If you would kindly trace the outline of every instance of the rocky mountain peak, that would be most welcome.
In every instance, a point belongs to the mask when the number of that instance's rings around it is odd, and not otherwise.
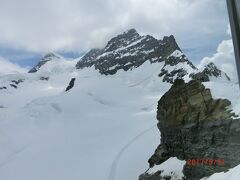
[[[62,58],[58,55],[52,52],[50,52],[48,53],[42,57],[42,59],[38,62],[36,66],[35,66],[31,69],[30,69],[28,73],[34,73],[38,71],[41,67],[49,61],[53,60],[54,59],[60,59]]]
[[[164,40],[159,40],[160,42],[161,43],[167,46],[168,46],[169,50],[170,49],[178,50],[182,52],[176,41],[175,37],[172,35],[168,36],[164,36],[163,39]]]
[[[107,45],[104,50],[107,52],[112,51],[118,48],[129,45],[130,44],[134,41],[142,37],[137,33],[138,32],[134,29],[131,29],[123,33],[118,35],[110,40],[107,44]]]
[[[162,42],[176,42],[175,37],[172,35],[168,36],[164,36]]]
[[[131,28],[133,29],[130,29],[124,32],[124,34],[136,34],[137,33],[138,34],[136,30],[137,29]]]
[[[42,61],[49,61],[53,59],[60,59],[60,56],[52,52],[48,52],[50,53],[45,54],[41,60]]]
[[[212,62],[210,62],[210,63],[206,65],[203,71],[204,71],[211,76],[213,76],[217,77],[221,75],[221,70],[218,69],[216,65]]]
[[[140,36],[136,30],[137,29],[131,28],[133,29],[130,29],[124,32],[123,35],[126,37],[133,37]]]
[[[126,71],[131,70],[140,66],[147,61],[151,63],[165,63],[161,75],[165,80],[167,82],[172,82],[178,75],[182,77],[188,74],[188,69],[195,69],[195,67],[187,58],[183,53],[179,47],[173,35],[165,36],[161,41],[149,35],[142,36],[138,34],[135,29],[131,29],[118,35],[110,40],[107,44],[105,48],[101,49],[94,49],[90,51],[77,63],[76,68],[80,69],[93,66],[102,74],[109,75],[117,73],[118,70],[122,70]],[[189,66],[183,70],[180,66]],[[180,62],[179,67],[173,68]],[[168,77],[164,77],[167,75]]]
[[[219,69],[218,68],[213,62],[212,62],[208,63],[208,64],[204,66],[203,70],[195,74],[191,74],[190,77],[192,77],[194,79],[199,80],[203,82],[211,81],[210,80],[210,78],[223,78],[229,81],[230,81],[230,79],[228,75],[224,72]]]

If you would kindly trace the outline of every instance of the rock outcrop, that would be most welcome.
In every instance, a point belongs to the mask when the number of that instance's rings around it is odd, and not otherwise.
[[[43,76],[39,78],[40,80],[44,81],[48,81],[50,79],[48,78],[50,77],[46,76],[47,77]]]
[[[9,80],[9,84],[5,84],[4,86],[0,86],[0,90],[5,90],[9,88],[10,87],[16,89],[18,88],[19,84],[24,82],[26,80],[24,79],[11,79],[13,80]]]
[[[6,86],[2,86],[1,88],[0,86],[0,90],[3,90],[8,88]]]
[[[219,159],[224,159],[224,165],[214,164],[216,165],[196,164],[190,165],[187,163],[184,167],[184,174],[187,180],[197,180],[203,177],[208,176],[216,172],[225,171],[239,164],[240,164],[240,121],[230,109],[231,102],[226,99],[213,99],[210,90],[204,87],[204,86],[200,81],[192,80],[188,83],[186,83],[182,80],[178,79],[174,83],[169,91],[162,96],[158,103],[157,120],[158,118],[158,127],[161,133],[161,143],[156,150],[153,156],[149,160],[150,168],[156,164],[160,164],[170,157],[176,157],[182,160],[199,159],[208,159],[212,160]],[[160,173],[159,172],[153,175],[144,174],[140,176],[141,180],[161,179]]]
[[[67,87],[65,91],[67,92],[68,91],[74,87],[75,82],[76,78],[72,78],[71,81],[70,81],[68,86]]]

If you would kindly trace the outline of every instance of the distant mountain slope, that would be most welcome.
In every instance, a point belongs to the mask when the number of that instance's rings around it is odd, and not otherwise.
[[[60,59],[62,58],[58,55],[55,55],[57,54],[51,52],[51,53],[46,54],[38,63],[38,64],[31,69],[30,68],[29,73],[34,73],[38,71],[43,65],[52,60],[56,59]]]
[[[188,64],[191,69],[197,69],[186,57],[182,52],[175,40],[174,36],[164,37],[163,40],[158,40],[153,37],[149,35],[144,36],[140,36],[134,28],[128,31],[113,38],[109,41],[104,49],[93,49],[88,52],[76,65],[77,69],[94,66],[102,74],[108,75],[117,73],[117,71],[122,69],[126,71],[141,66],[144,62],[149,61],[152,63],[163,62],[165,61],[166,66],[168,65],[173,66],[181,62],[182,63],[186,62],[187,66]]]
[[[230,77],[224,72],[218,69],[216,65],[212,62],[210,62],[210,63],[204,66],[203,70],[199,72],[194,74],[190,74],[190,78],[191,77],[194,79],[199,80],[203,82],[206,82],[211,80],[209,79],[218,78],[224,79],[229,81],[230,79]]]

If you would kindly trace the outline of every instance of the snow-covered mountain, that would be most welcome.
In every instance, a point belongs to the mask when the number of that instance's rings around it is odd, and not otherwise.
[[[159,142],[159,133],[157,127],[156,114],[158,101],[163,94],[168,91],[175,79],[181,78],[188,82],[195,74],[204,72],[209,78],[205,85],[213,89],[213,95],[224,98],[233,99],[231,108],[239,115],[240,104],[237,100],[240,96],[237,85],[226,79],[223,72],[211,65],[207,66],[208,70],[198,70],[184,54],[177,44],[175,38],[171,36],[158,40],[151,36],[141,36],[133,29],[111,39],[103,49],[93,49],[80,59],[69,61],[54,53],[47,54],[36,66],[27,73],[11,74],[0,76],[0,180],[7,180],[23,179],[28,180],[97,180],[134,180],[148,168],[147,160],[151,156]],[[64,91],[72,78],[76,78],[73,88],[69,92]],[[226,87],[218,91],[217,87],[222,86]],[[221,82],[213,81],[220,78]],[[170,164],[168,168],[170,174],[171,170]]]
[[[41,67],[49,61],[61,59],[61,57],[57,55],[56,54],[51,52],[51,53],[46,54],[39,62],[36,66],[29,70],[29,73],[33,73],[38,71]]]
[[[102,74],[107,75],[112,75],[116,73],[120,70],[129,71],[139,67],[143,64],[148,61],[152,64],[157,63],[161,67],[159,71],[159,77],[162,77],[163,82],[173,83],[175,79],[182,78],[186,80],[192,79],[198,79],[204,82],[209,81],[213,77],[222,79],[226,80],[230,80],[227,74],[218,69],[213,63],[209,63],[203,70],[198,70],[193,64],[180,49],[173,35],[163,37],[163,40],[158,40],[153,37],[149,35],[143,36],[139,35],[135,29],[130,29],[122,34],[118,35],[110,40],[107,44],[105,48],[101,49],[92,49],[88,52],[78,61],[76,65],[76,69],[80,69],[87,68],[92,66]],[[49,53],[40,60],[38,64],[29,71],[31,73],[37,72],[43,65],[48,64],[52,62],[57,62],[55,66],[60,63],[58,62],[64,59],[64,58],[54,53]]]
[[[140,66],[147,61],[151,63],[158,63],[162,65],[160,76],[163,77],[163,81],[171,82],[172,83],[176,77],[183,77],[193,72],[196,68],[187,58],[182,52],[176,42],[174,36],[167,36],[162,39],[164,40],[158,40],[153,37],[149,35],[144,36],[140,36],[135,29],[132,29],[111,39],[107,44],[105,48],[101,49],[93,49],[88,52],[76,65],[77,69],[80,69],[93,66],[102,74],[108,75],[117,73],[117,71],[122,70],[126,71],[131,70]]]
[[[230,77],[224,72],[218,69],[216,65],[212,62],[208,63],[210,64],[205,65],[203,69],[196,73],[190,74],[190,77],[194,79],[201,80],[199,81],[206,82],[212,80],[212,81],[216,81],[221,80],[230,81]]]

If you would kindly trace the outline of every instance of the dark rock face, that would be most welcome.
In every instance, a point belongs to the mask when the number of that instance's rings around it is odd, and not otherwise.
[[[11,82],[15,83],[17,85],[20,83],[24,82],[24,79],[20,79],[16,80],[12,80]]]
[[[7,89],[7,87],[6,86],[2,86],[1,88],[0,86],[0,90]]]
[[[197,159],[224,159],[224,165],[206,165],[200,164],[192,166],[186,164],[184,168],[184,174],[188,180],[197,180],[203,177],[208,176],[216,172],[225,171],[239,164],[240,164],[240,119],[232,119],[237,116],[228,109],[228,108],[231,103],[228,99],[213,99],[210,90],[204,87],[204,85],[199,81],[193,80],[186,84],[183,80],[176,80],[169,91],[164,95],[163,95],[158,103],[157,120],[158,118],[158,127],[161,133],[161,145],[159,145],[154,154],[149,160],[150,167],[156,164],[160,164],[170,157],[177,157],[182,160]],[[153,177],[160,176],[155,174],[151,176],[142,175],[140,179],[143,180],[149,180]]]
[[[44,81],[48,81],[49,79],[49,77],[40,77],[40,80]]]
[[[134,28],[128,31],[113,38],[109,41],[104,49],[93,49],[90,51],[77,63],[76,68],[79,69],[94,66],[101,74],[110,75],[117,73],[118,70],[123,70],[127,71],[137,67],[141,66],[144,62],[149,61],[152,63],[163,62],[165,61],[165,67],[170,66],[174,66],[181,62],[185,62],[189,65],[194,69],[196,68],[192,64],[181,51],[175,40],[174,36],[164,37],[163,40],[158,40],[153,37],[149,35],[144,36],[140,36]],[[161,73],[161,77],[165,77],[166,81],[173,81],[173,76],[178,75],[183,76],[187,74],[186,71],[180,69],[175,72],[168,72],[165,68]],[[174,52],[179,53],[179,55],[175,55]]]
[[[1,86],[0,89],[1,90],[9,89],[7,88],[10,86],[11,87],[17,89],[19,84],[24,82],[26,80],[22,79],[12,79],[14,80],[10,80],[10,82],[8,83],[10,83],[9,86],[5,86]]]
[[[198,81],[193,80],[187,83],[180,79],[175,81],[175,82],[169,91],[164,95],[162,97],[159,102],[158,107],[157,119],[161,122],[165,122],[165,121],[169,124],[177,125],[181,125],[199,122],[204,121],[210,121],[230,118],[233,114],[228,111],[225,111],[226,107],[232,103],[226,99],[221,99],[215,100],[212,98],[210,90],[205,88],[203,84]]]
[[[197,69],[187,58],[182,52],[177,50],[165,59],[165,63],[163,68],[161,70],[159,77],[163,77],[163,82],[173,83],[176,78],[183,78],[183,77],[188,75],[189,72],[183,67],[195,70],[197,70]],[[173,69],[168,67],[173,67],[179,64],[180,63],[182,63],[182,67],[174,68],[174,69],[169,71],[169,69]]]
[[[38,71],[41,67],[49,61],[51,61],[53,59],[59,59],[61,58],[57,55],[53,53],[49,53],[45,55],[39,62],[36,66],[31,69],[30,69],[28,73],[34,73]]]
[[[210,77],[214,77],[216,78],[224,76],[226,77],[226,79],[230,80],[229,76],[225,73],[218,69],[215,64],[211,62],[212,63],[207,64],[203,70],[204,71],[194,74],[192,74],[189,76],[193,78],[191,79],[200,80],[201,82],[205,82],[210,81]]]
[[[10,86],[16,89],[17,89],[17,85],[13,84],[10,84]]]
[[[65,91],[68,91],[74,87],[75,79],[76,78],[72,78],[70,82],[69,83],[69,84]]]
[[[78,69],[82,69],[86,67],[90,67],[94,65],[95,59],[96,61],[97,56],[101,54],[101,50],[99,49],[91,49],[88,53],[84,55],[80,61],[78,61],[77,65],[76,63],[76,68]]]

